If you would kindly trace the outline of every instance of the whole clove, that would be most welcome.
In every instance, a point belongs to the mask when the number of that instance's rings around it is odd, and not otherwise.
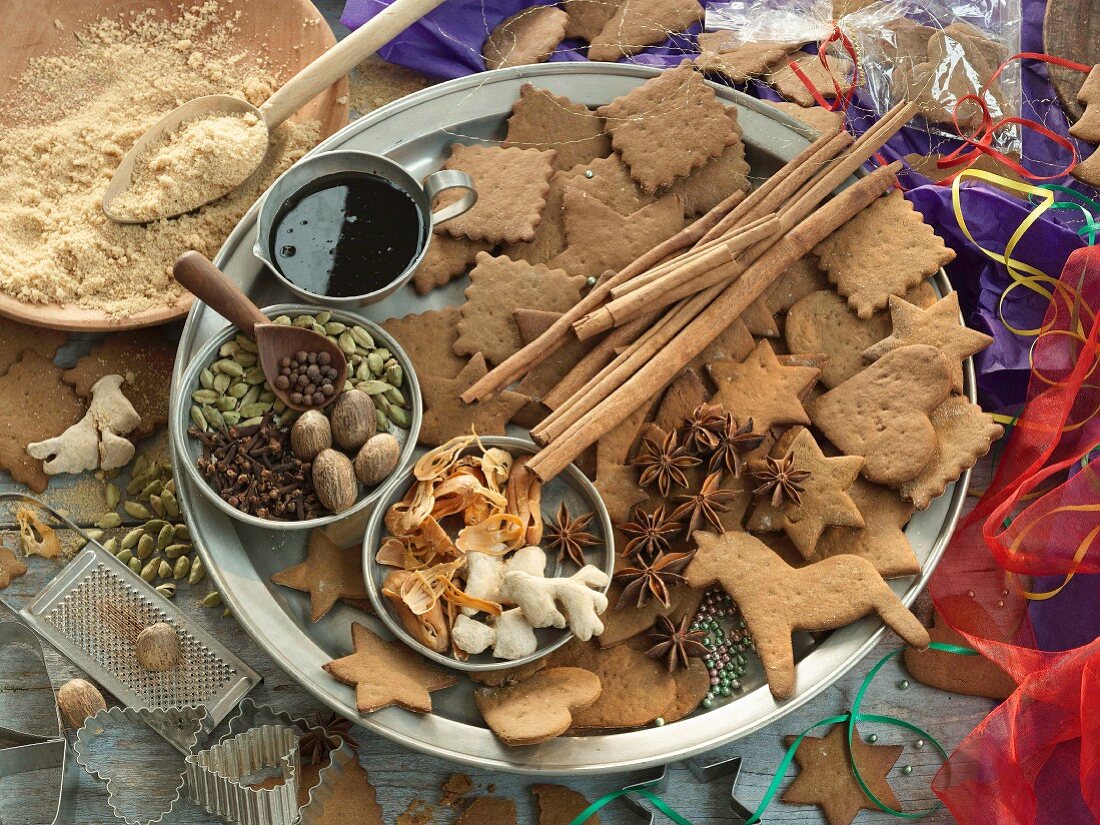
[[[198,470],[225,502],[241,512],[272,521],[306,520],[322,515],[325,511],[313,487],[311,476],[311,463],[298,459],[291,450],[289,428],[278,425],[273,412],[267,412],[258,424],[246,426],[232,426],[206,432],[195,426],[189,427],[188,434],[203,444],[203,454],[197,461]]]

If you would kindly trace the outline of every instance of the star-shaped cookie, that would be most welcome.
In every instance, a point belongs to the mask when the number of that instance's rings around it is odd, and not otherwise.
[[[368,628],[358,623],[352,623],[354,654],[328,662],[322,666],[332,677],[356,688],[356,706],[360,713],[372,712],[395,704],[410,711],[430,714],[432,707],[430,693],[457,684],[458,680],[455,674],[429,665],[423,657],[398,640],[384,641]]]
[[[506,424],[527,401],[527,397],[518,393],[506,390],[491,398],[472,405],[465,404],[459,396],[488,372],[484,357],[478,352],[454,379],[435,377],[421,383],[421,390],[425,407],[418,441],[422,444],[436,446],[456,436],[470,433],[472,428],[479,435],[504,435]]]
[[[891,335],[868,347],[863,354],[866,361],[873,361],[890,351],[909,344],[928,344],[941,350],[951,363],[953,391],[960,394],[963,390],[963,377],[962,360],[986,348],[993,340],[991,336],[965,326],[961,323],[958,293],[953,291],[927,309],[923,309],[895,295],[889,296],[889,306],[893,330]]]
[[[922,568],[903,529],[914,511],[914,507],[889,488],[874,484],[860,478],[847,491],[859,510],[865,522],[864,528],[827,527],[816,545],[820,558],[848,553],[868,559],[884,579],[919,574]]]
[[[794,754],[800,771],[781,797],[784,803],[792,804],[815,805],[821,808],[829,825],[849,825],[861,810],[879,810],[859,786],[850,768],[846,726],[838,723],[823,738],[805,736]],[[900,745],[875,745],[865,742],[855,730],[852,739],[852,752],[864,780],[876,797],[895,810],[900,809],[900,804],[886,777],[905,749]],[[784,740],[785,746],[790,747],[796,737],[787,735]]]
[[[310,533],[306,559],[301,563],[271,575],[272,582],[303,592],[309,593],[311,601],[311,621],[317,622],[328,613],[339,598],[359,600],[368,598],[361,565],[361,549],[359,545],[343,548],[338,547],[322,530],[316,529]]]
[[[795,468],[810,473],[803,483],[799,503],[789,500],[782,501],[778,507],[765,497],[757,501],[748,519],[747,530],[763,532],[784,531],[805,559],[813,557],[822,534],[828,526],[864,527],[865,523],[859,509],[848,493],[858,476],[863,463],[862,458],[843,456],[832,458],[824,456],[809,430],[803,429],[790,441],[789,453],[785,448],[789,439],[784,438],[773,452],[773,458],[791,457]]]
[[[450,378],[456,377],[466,364],[466,360],[455,354],[452,348],[458,336],[457,325],[462,316],[458,306],[449,306],[442,309],[407,315],[382,322],[383,329],[395,338],[409,358],[422,385],[426,376]]]
[[[0,590],[7,588],[15,578],[22,577],[27,571],[27,565],[15,555],[14,551],[4,545],[0,545]]]
[[[566,171],[577,165],[608,156],[611,152],[610,138],[604,133],[602,118],[582,104],[529,84],[522,84],[518,100],[513,105],[512,112],[507,121],[508,129],[503,146],[557,151],[554,168]]]
[[[800,400],[800,395],[810,388],[820,377],[820,370],[808,367],[782,365],[778,360],[769,342],[763,339],[743,362],[717,361],[708,365],[708,372],[718,388],[712,401],[732,413],[740,423],[752,418],[755,432],[763,432],[778,424],[809,424],[809,418]]]
[[[887,306],[889,295],[902,295],[954,259],[955,255],[899,191],[895,190],[871,204],[814,248],[814,253],[837,289],[861,318],[869,318],[875,310]]]

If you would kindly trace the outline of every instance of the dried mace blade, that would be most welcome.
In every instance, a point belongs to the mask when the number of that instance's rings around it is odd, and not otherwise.
[[[694,552],[687,553],[667,553],[659,556],[651,562],[644,559],[639,560],[636,566],[623,568],[613,577],[625,585],[616,606],[616,610],[622,609],[633,602],[636,607],[643,607],[651,596],[655,598],[665,607],[669,607],[671,602],[669,588],[684,582],[683,572],[694,556]]]
[[[657,621],[650,633],[650,638],[655,644],[645,652],[654,659],[664,659],[669,672],[688,668],[690,658],[701,658],[707,655],[708,651],[703,642],[707,634],[706,630],[690,630],[691,616],[685,615],[677,626],[665,616],[658,616]]]
[[[718,443],[719,434],[724,424],[726,415],[721,406],[704,402],[697,407],[685,422],[682,428],[683,442],[685,449],[694,454],[706,454],[715,449]]]
[[[777,460],[770,456],[766,456],[766,467],[753,475],[760,484],[752,491],[757,495],[771,494],[771,506],[778,508],[785,499],[796,506],[800,505],[805,482],[810,476],[810,471],[799,469],[794,465],[794,456],[792,451],[788,451],[785,456]]]
[[[638,508],[635,512],[635,521],[617,525],[618,529],[630,537],[622,552],[623,556],[629,558],[641,558],[652,560],[661,554],[671,550],[670,537],[680,530],[681,524],[667,515],[663,504],[649,513]]]
[[[741,477],[744,464],[743,456],[759,448],[764,440],[764,435],[753,433],[753,419],[749,418],[744,424],[738,425],[732,414],[726,413],[721,427],[716,436],[716,444],[710,456],[708,468],[712,472],[721,469],[731,473],[737,478]]]
[[[720,486],[721,471],[710,473],[706,478],[697,493],[679,496],[682,502],[672,514],[672,518],[678,519],[687,518],[686,535],[690,536],[704,521],[720,532],[724,529],[719,514],[728,510],[728,502],[738,494],[734,491]]]
[[[701,463],[700,459],[690,455],[684,447],[678,443],[678,434],[674,429],[659,442],[649,438],[644,439],[642,450],[632,463],[643,468],[639,480],[643,487],[655,482],[662,497],[667,497],[673,484],[684,488],[688,487],[688,480],[685,471]]]
[[[559,562],[567,557],[579,567],[584,567],[587,562],[584,555],[584,548],[600,544],[600,539],[585,530],[594,517],[594,513],[590,512],[575,518],[571,518],[566,504],[563,500],[560,504],[553,520],[545,520],[543,528],[544,543],[547,550],[557,551]]]

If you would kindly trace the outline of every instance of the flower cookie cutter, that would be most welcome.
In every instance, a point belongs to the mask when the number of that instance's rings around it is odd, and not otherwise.
[[[54,695],[54,710],[57,728],[57,736],[43,736],[0,725],[0,779],[26,773],[55,769],[59,778],[52,822],[56,825],[63,825],[73,821],[71,789],[75,786],[76,769],[67,756],[67,745]],[[0,669],[10,658],[4,655],[7,648],[22,645],[29,649],[37,660],[40,675],[49,683],[49,676],[40,640],[35,633],[25,626],[16,621],[0,621]]]

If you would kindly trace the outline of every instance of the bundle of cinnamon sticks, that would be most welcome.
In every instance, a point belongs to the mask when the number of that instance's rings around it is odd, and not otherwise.
[[[823,135],[750,194],[734,193],[672,238],[666,240],[596,286],[540,336],[500,364],[464,393],[462,401],[473,404],[513,384],[575,336],[585,340],[604,333],[604,338],[542,400],[552,411],[531,433],[543,448],[526,466],[544,482],[554,477],[592,444],[653,397],[754,302],[764,296],[785,269],[811,251],[813,247],[894,186],[900,163],[883,166],[833,194],[916,113],[914,103],[897,105],[856,141],[844,130]]]

